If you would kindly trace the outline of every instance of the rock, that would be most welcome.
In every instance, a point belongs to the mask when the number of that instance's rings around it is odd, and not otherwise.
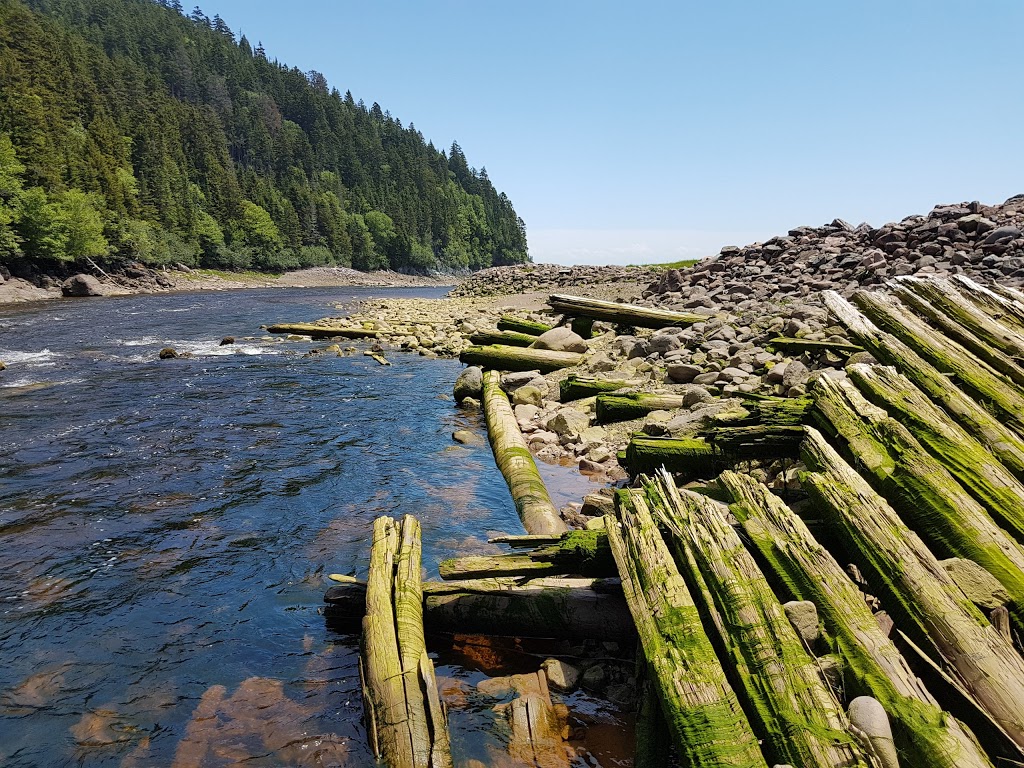
[[[711,402],[715,399],[705,388],[699,385],[694,384],[685,387],[682,394],[683,398],[683,407],[689,408],[698,404]]]
[[[459,376],[456,381],[453,390],[456,403],[460,403],[466,400],[466,398],[473,398],[479,400],[482,396],[482,388],[483,384],[482,375],[482,369],[477,366],[469,366]]]
[[[693,381],[695,377],[701,374],[703,370],[700,366],[687,363],[675,363],[667,366],[667,377],[674,382],[681,383],[689,383]]]
[[[581,513],[588,516],[601,516],[614,513],[614,502],[613,498],[601,493],[593,493],[586,495],[583,499],[583,505],[581,509]]]
[[[831,691],[841,691],[845,689],[844,682],[844,663],[842,657],[837,654],[827,654],[817,657],[816,661],[821,677]]]
[[[164,347],[159,352],[159,359],[174,359],[179,357],[179,355],[174,348],[168,347]]]
[[[603,465],[586,458],[579,459],[578,467],[580,472],[586,474],[599,474],[604,472],[605,468]]]
[[[219,346],[232,345],[235,343],[235,338],[231,336],[224,336],[220,342]]]
[[[590,417],[575,408],[563,408],[547,421],[546,428],[561,437],[565,436],[576,437],[590,426]]]
[[[0,361],[0,371],[1,371],[5,370],[7,366],[5,364],[3,361]]]
[[[80,273],[73,276],[64,281],[61,285],[61,291],[63,296],[68,297],[83,297],[102,296],[102,285],[98,279],[89,275]]]
[[[550,658],[540,664],[550,686],[558,691],[569,692],[574,691],[578,686],[580,678],[580,673],[578,669],[558,659]]]
[[[473,444],[479,442],[479,440],[475,434],[468,430],[457,430],[452,434],[452,438],[454,441],[464,445]]]
[[[787,617],[803,641],[807,648],[813,649],[821,638],[821,634],[816,606],[812,601],[790,601],[783,605]]]
[[[1009,602],[1010,596],[997,579],[980,565],[971,560],[960,558],[950,558],[939,562],[951,578],[972,602],[984,609],[994,609]]]
[[[604,690],[608,680],[608,674],[602,665],[598,664],[593,664],[583,673],[581,682],[583,687],[599,693]]]
[[[883,707],[876,699],[866,696],[861,696],[856,698],[850,703],[848,711],[851,726],[857,729],[866,736],[877,758],[881,768],[899,768],[897,753],[893,740],[891,728],[888,717]]]
[[[794,387],[803,386],[806,382],[810,372],[806,365],[798,360],[792,360],[786,366],[782,381],[783,387],[788,390]]]
[[[513,393],[518,388],[529,385],[533,385],[546,392],[547,387],[547,383],[542,374],[537,370],[532,371],[514,372],[505,373],[501,375],[501,386],[504,391],[509,394]]]
[[[878,361],[867,351],[853,353],[846,361],[846,365],[862,364],[873,365],[877,365]]]
[[[514,414],[516,419],[521,425],[530,423],[538,416],[541,410],[537,405],[525,403],[514,405]]]
[[[514,405],[528,405],[541,406],[544,398],[544,394],[541,389],[532,384],[528,384],[514,390],[512,394],[512,401]]]
[[[588,344],[583,338],[566,327],[558,327],[541,334],[531,346],[538,349],[582,353],[588,351]]]

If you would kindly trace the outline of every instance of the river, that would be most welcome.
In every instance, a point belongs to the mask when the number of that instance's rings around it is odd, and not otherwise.
[[[337,312],[336,305],[375,295],[439,296],[443,291],[334,288],[216,292],[56,301],[0,310],[0,435],[0,764],[7,766],[186,766],[376,765],[366,746],[357,664],[358,638],[329,629],[320,611],[329,572],[366,576],[371,522],[378,515],[416,514],[423,526],[425,572],[431,578],[445,556],[498,551],[485,542],[490,534],[523,532],[487,444],[455,445],[450,434],[461,427],[485,435],[479,414],[458,410],[449,398],[459,362],[389,351],[390,368],[360,354],[344,357],[304,354],[326,343],[284,342],[261,337],[260,324],[306,321]],[[456,694],[482,675],[463,655],[441,652],[437,672]],[[559,504],[582,497],[587,485],[573,469],[541,465]],[[617,727],[615,713],[580,693],[570,704],[594,723]],[[484,754],[490,735],[468,736],[464,727],[453,735],[465,754]],[[576,765],[623,764],[612,747],[605,757],[582,750]],[[168,345],[193,357],[159,361],[157,352]],[[237,343],[218,346],[230,334]]]

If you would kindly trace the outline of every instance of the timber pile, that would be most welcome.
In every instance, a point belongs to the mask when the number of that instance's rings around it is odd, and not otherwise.
[[[583,359],[582,354],[541,349],[510,346],[506,344],[492,344],[485,346],[472,346],[463,351],[459,356],[460,362],[469,365],[476,365],[486,369],[494,369],[500,371],[524,371],[537,370],[545,373],[579,365]]]
[[[624,326],[651,328],[660,328],[674,326],[684,327],[707,320],[706,315],[671,311],[567,295],[554,294],[549,297],[548,302],[553,311],[572,318],[585,318],[613,323]]]
[[[288,334],[308,336],[314,339],[324,339],[338,337],[352,339],[369,339],[379,337],[380,331],[349,325],[337,325],[302,323],[292,323],[290,324],[275,324],[267,327],[267,332],[273,334]]]

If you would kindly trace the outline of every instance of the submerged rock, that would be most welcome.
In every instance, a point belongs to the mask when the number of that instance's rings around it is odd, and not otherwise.
[[[459,376],[456,381],[453,390],[453,394],[457,403],[461,403],[468,398],[472,398],[476,400],[481,399],[483,382],[482,377],[482,369],[477,366],[469,366]]]

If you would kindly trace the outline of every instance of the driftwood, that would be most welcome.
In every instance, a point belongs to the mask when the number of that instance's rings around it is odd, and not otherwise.
[[[536,341],[536,337],[528,334],[511,331],[502,331],[482,330],[475,333],[470,336],[470,342],[475,345],[494,345],[494,344],[518,347],[528,347]]]
[[[823,297],[826,305],[864,346],[880,361],[895,367],[925,393],[933,401],[944,408],[957,423],[986,447],[1019,479],[1024,479],[1024,439],[1009,428],[985,408],[969,397],[934,367],[893,335],[883,332],[847,301],[834,292],[825,290]]]
[[[538,370],[544,373],[578,365],[582,362],[583,355],[575,353],[500,345],[471,346],[460,354],[460,360],[463,364],[480,366],[485,369],[492,369],[502,371],[519,371]]]
[[[746,534],[794,599],[813,601],[844,662],[847,675],[857,692],[869,695],[880,701],[894,723],[897,747],[909,758],[908,765],[935,768],[988,768],[991,764],[970,732],[945,712],[912,670],[865,603],[863,594],[827,550],[819,545],[803,521],[763,485],[744,475],[727,471],[718,479],[734,503],[729,507],[741,523]]]
[[[426,652],[423,625],[421,583],[420,532],[417,520],[408,514],[398,526],[390,517],[379,517],[374,523],[360,661],[367,718],[367,731],[375,754],[393,768],[445,768],[452,765],[445,714],[437,690],[433,664]]]
[[[629,643],[635,640],[635,630],[617,578],[603,579],[558,577],[524,578],[495,578],[423,583],[424,623],[429,632],[492,635],[580,640],[589,639]],[[365,615],[366,583],[353,581],[331,587],[324,595],[325,615],[340,629],[347,629]]]
[[[1024,660],[960,590],[916,534],[908,529],[888,504],[834,451],[817,431],[809,427],[802,452],[806,465],[814,471],[803,474],[802,484],[820,510],[824,511],[867,569],[870,582],[884,595],[887,607],[914,640],[927,645],[948,665],[957,679],[1019,747],[1024,747]]]
[[[813,354],[824,352],[831,352],[843,357],[847,357],[857,352],[864,351],[862,346],[846,342],[838,342],[823,340],[814,340],[786,337],[776,337],[765,342],[765,347],[789,353],[800,353],[805,352]]]
[[[961,557],[975,561],[999,580],[1014,601],[1011,611],[1019,628],[1023,628],[1021,609],[1024,605],[1024,548],[998,527],[983,507],[975,501],[943,466],[924,449],[903,425],[888,416],[885,411],[868,403],[850,381],[821,380],[815,388],[815,409],[829,431],[835,434],[852,456],[861,473],[893,506],[931,549],[943,557]]]
[[[564,742],[570,733],[568,708],[563,704],[554,704],[551,699],[546,677],[543,671],[530,674],[520,674],[499,678],[490,678],[478,684],[478,690],[492,696],[505,698],[514,693],[513,698],[508,703],[499,705],[494,709],[504,715],[509,725],[510,733],[508,752],[517,765],[532,766],[539,768],[569,768],[571,751]]]
[[[289,324],[277,324],[267,327],[267,332],[274,334],[286,334],[305,335],[315,339],[339,337],[354,339],[360,339],[375,338],[380,335],[380,331],[350,326],[339,326],[321,325],[306,323],[293,323]]]
[[[706,316],[690,313],[682,313],[573,296],[556,294],[549,297],[548,303],[555,311],[570,317],[585,317],[627,326],[654,328],[674,326],[687,326],[708,320]]]
[[[979,442],[930,400],[906,378],[890,367],[857,364],[848,368],[849,375],[867,399],[889,412],[922,444],[997,521],[1020,541],[1024,541],[1024,485]]]
[[[1004,422],[1020,436],[1024,436],[1024,392],[1003,375],[979,359],[963,346],[936,332],[897,301],[876,291],[872,292],[860,290],[853,294],[854,302],[882,329],[897,337],[943,373],[953,376],[959,384],[977,398],[995,408]]]
[[[571,374],[559,383],[560,401],[564,403],[622,389],[642,385],[642,380],[608,380]]]
[[[439,573],[444,580],[506,576],[527,575],[531,576],[569,574],[587,577],[606,577],[617,575],[614,562],[607,541],[607,534],[603,531],[579,530],[566,532],[557,542],[523,553],[459,557],[442,561],[439,565]]]
[[[711,478],[727,465],[725,460],[710,443],[702,439],[680,439],[638,436],[634,436],[626,448],[624,463],[632,475],[651,474],[663,465],[670,472],[682,474],[686,478],[705,477]]]
[[[981,310],[1005,323],[1011,324],[1019,330],[1024,331],[1024,298],[1020,292],[1005,286],[993,285],[991,289],[976,282],[964,275],[953,275],[951,280],[963,290],[964,295]]]
[[[638,631],[644,656],[658,689],[662,710],[683,765],[706,766],[738,766],[766,768],[757,740],[704,630],[697,607],[664,542],[642,494],[621,490],[617,497],[620,520],[611,514],[605,517],[609,539],[622,579],[624,593]]]
[[[758,732],[765,736],[764,750],[770,762],[821,768],[866,765],[861,751],[849,734],[845,714],[833,694],[825,686],[817,667],[762,573],[715,502],[696,494],[678,490],[664,471],[647,488],[648,501],[654,513],[672,532],[677,558],[703,614],[733,678],[733,684]]]
[[[653,411],[660,410],[673,410],[682,408],[685,400],[684,395],[644,393],[618,394],[599,393],[596,400],[596,423],[604,424],[640,418]]]
[[[483,403],[489,439],[497,466],[504,476],[517,511],[528,534],[560,534],[568,529],[551,500],[528,447],[523,438],[507,396],[501,389],[499,371],[489,370],[483,376]]]
[[[497,324],[498,330],[507,331],[530,335],[535,337],[541,335],[547,331],[552,329],[553,326],[540,322],[523,319],[508,315],[504,315],[499,320]]]

